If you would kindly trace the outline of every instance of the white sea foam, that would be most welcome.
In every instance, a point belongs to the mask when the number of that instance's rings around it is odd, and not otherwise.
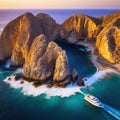
[[[16,70],[14,70],[16,71],[12,74],[23,73],[23,68],[19,68]]]
[[[14,76],[10,76],[11,80],[7,80],[9,79],[7,78],[3,81],[6,82],[8,85],[9,83],[11,87],[15,88],[19,88],[23,89],[20,91],[25,95],[38,96],[42,94],[46,94],[46,98],[49,98],[53,96],[68,97],[72,95],[75,95],[77,93],[81,93],[80,89],[81,87],[74,85],[72,85],[72,84],[65,88],[61,88],[57,87],[57,88],[55,87],[47,88],[47,85],[42,85],[36,88],[32,85],[34,83],[32,82],[28,82],[24,80],[20,79],[22,80],[15,81],[14,78]],[[88,78],[85,78],[88,80],[84,81],[86,86],[90,86],[91,85],[95,82],[100,78],[103,78],[106,74],[107,73],[118,73],[115,70],[111,69],[107,69],[105,70],[99,71],[95,73],[92,77]],[[15,72],[19,72],[22,70],[20,69],[17,71]],[[23,85],[22,83],[21,85],[21,81],[24,81]]]
[[[80,92],[80,87],[76,86],[73,87],[69,86],[65,88],[57,88],[55,87],[47,88],[47,85],[42,85],[36,88],[32,85],[34,83],[32,82],[23,81],[25,82],[22,84],[20,83],[22,80],[15,81],[14,78],[14,76],[12,76],[8,77],[12,79],[10,80],[9,81],[7,77],[4,81],[4,83],[5,81],[8,85],[9,83],[12,88],[22,88],[22,93],[25,95],[38,96],[42,94],[46,94],[46,98],[50,98],[51,96],[55,96],[68,97],[72,95],[74,95],[79,92]]]
[[[106,69],[98,71],[94,74],[94,75],[88,78],[84,78],[87,80],[84,81],[86,86],[89,86],[96,82],[97,80],[102,79],[104,78],[107,73],[111,73],[120,74],[118,72],[112,69]]]

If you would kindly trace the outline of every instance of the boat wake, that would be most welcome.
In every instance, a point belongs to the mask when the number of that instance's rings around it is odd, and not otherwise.
[[[104,103],[103,108],[104,110],[110,114],[115,118],[118,120],[120,120],[120,111],[116,109],[112,108],[112,107],[105,104]]]

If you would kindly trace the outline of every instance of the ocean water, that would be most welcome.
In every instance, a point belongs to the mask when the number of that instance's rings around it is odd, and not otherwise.
[[[82,92],[89,93],[99,98],[105,105],[104,109],[97,108],[91,105],[85,101],[83,95],[79,93],[78,87],[75,92],[74,88],[65,91],[61,89],[57,88],[53,90],[50,95],[49,90],[35,96],[36,90],[30,94],[30,85],[27,85],[27,87],[15,87],[17,86],[12,87],[4,81],[5,78],[14,74],[15,73],[22,73],[22,69],[14,69],[10,70],[5,68],[6,64],[0,65],[0,120],[27,120],[25,119],[32,120],[114,120],[119,119],[120,112],[120,75],[113,73],[108,76],[110,77],[104,76],[108,71],[97,72],[96,74],[96,69],[94,65],[90,60],[90,56],[84,51],[86,47],[80,46],[70,45],[64,44],[60,42],[59,44],[67,53],[69,59],[70,69],[71,72],[74,67],[78,72],[78,74],[87,77],[89,81],[97,81],[88,88],[81,88]],[[41,12],[49,13],[58,23],[63,23],[64,19],[71,15],[78,13],[83,13],[89,15],[97,16],[106,15],[110,13],[117,11],[115,10],[0,10],[0,30],[2,31],[4,26],[11,20],[25,12],[31,12],[34,14]],[[58,93],[59,89],[62,94]],[[15,82],[14,85],[18,85]],[[48,95],[50,97],[45,97]]]

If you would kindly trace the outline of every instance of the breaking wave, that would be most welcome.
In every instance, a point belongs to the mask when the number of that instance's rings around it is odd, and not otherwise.
[[[83,88],[76,85],[71,84],[68,86],[64,88],[56,87],[52,86],[54,87],[48,88],[47,85],[42,85],[38,87],[35,87],[33,84],[33,82],[29,82],[22,79],[17,81],[14,80],[14,76],[10,76],[11,80],[8,80],[8,77],[3,81],[6,82],[8,85],[9,83],[12,88],[19,88],[23,89],[21,91],[24,95],[33,96],[38,96],[42,94],[46,94],[46,98],[48,98],[48,99],[53,96],[68,97],[72,96],[70,95],[75,95],[77,93],[81,93],[80,87],[81,88]],[[103,78],[107,73],[111,73],[112,72],[117,73],[116,71],[111,69],[106,69],[108,70],[104,70],[96,72],[94,75],[89,78],[83,79],[85,83],[86,86],[90,86],[91,85],[98,80],[100,79],[98,78]],[[22,69],[19,69],[15,71],[14,74],[17,73],[22,72]],[[25,81],[22,83],[21,85],[21,81]]]
[[[104,77],[105,77],[107,73],[111,73],[120,74],[118,72],[112,69],[106,69],[98,71],[94,74],[94,75],[88,78],[84,78],[85,85],[88,86],[92,85],[94,83],[100,79],[104,79]]]
[[[47,88],[47,85],[42,85],[38,87],[37,88],[32,85],[33,83],[34,82],[29,82],[24,80],[24,82],[25,83],[21,84],[21,81],[23,81],[22,79],[17,81],[14,80],[14,76],[12,76],[8,77],[12,79],[10,80],[9,81],[7,77],[4,81],[4,83],[5,81],[8,85],[9,83],[12,88],[22,88],[22,93],[25,95],[38,96],[42,94],[46,94],[46,98],[49,98],[53,96],[70,97],[68,96],[74,95],[79,92],[80,92],[80,87],[71,87],[71,85],[67,86],[69,87],[63,88],[57,88],[55,87]]]

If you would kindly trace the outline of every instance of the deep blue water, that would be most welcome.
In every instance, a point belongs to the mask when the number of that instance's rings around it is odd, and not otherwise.
[[[46,99],[44,94],[37,97],[27,96],[26,96],[22,94],[21,89],[16,89],[12,88],[7,84],[3,81],[6,77],[13,74],[17,71],[20,72],[19,70],[8,70],[4,69],[4,65],[0,65],[0,120],[116,120],[114,117],[102,109],[97,108],[84,101],[84,99],[82,95],[78,93],[78,94],[66,98],[56,97],[58,96],[49,98],[51,99]],[[94,95],[100,99],[103,103],[107,104],[111,108],[120,110],[120,76],[118,75],[113,74],[108,78],[106,77],[93,84],[92,87],[94,89],[81,89],[85,92]],[[30,12],[31,11],[35,14],[42,12],[48,13],[59,23],[63,23],[64,19],[73,14],[79,13],[83,13],[88,15],[99,16],[108,14],[117,11],[115,10],[16,10],[0,10],[0,29],[2,30],[5,25],[12,19],[24,12],[26,11]],[[93,64],[90,63],[90,60],[88,55],[82,51],[81,50],[82,46],[66,45],[59,43],[63,49],[65,49],[67,53],[69,60],[70,65],[70,69],[71,71],[74,67],[78,71],[79,75],[83,75],[88,77],[94,74],[96,70],[96,69]]]

